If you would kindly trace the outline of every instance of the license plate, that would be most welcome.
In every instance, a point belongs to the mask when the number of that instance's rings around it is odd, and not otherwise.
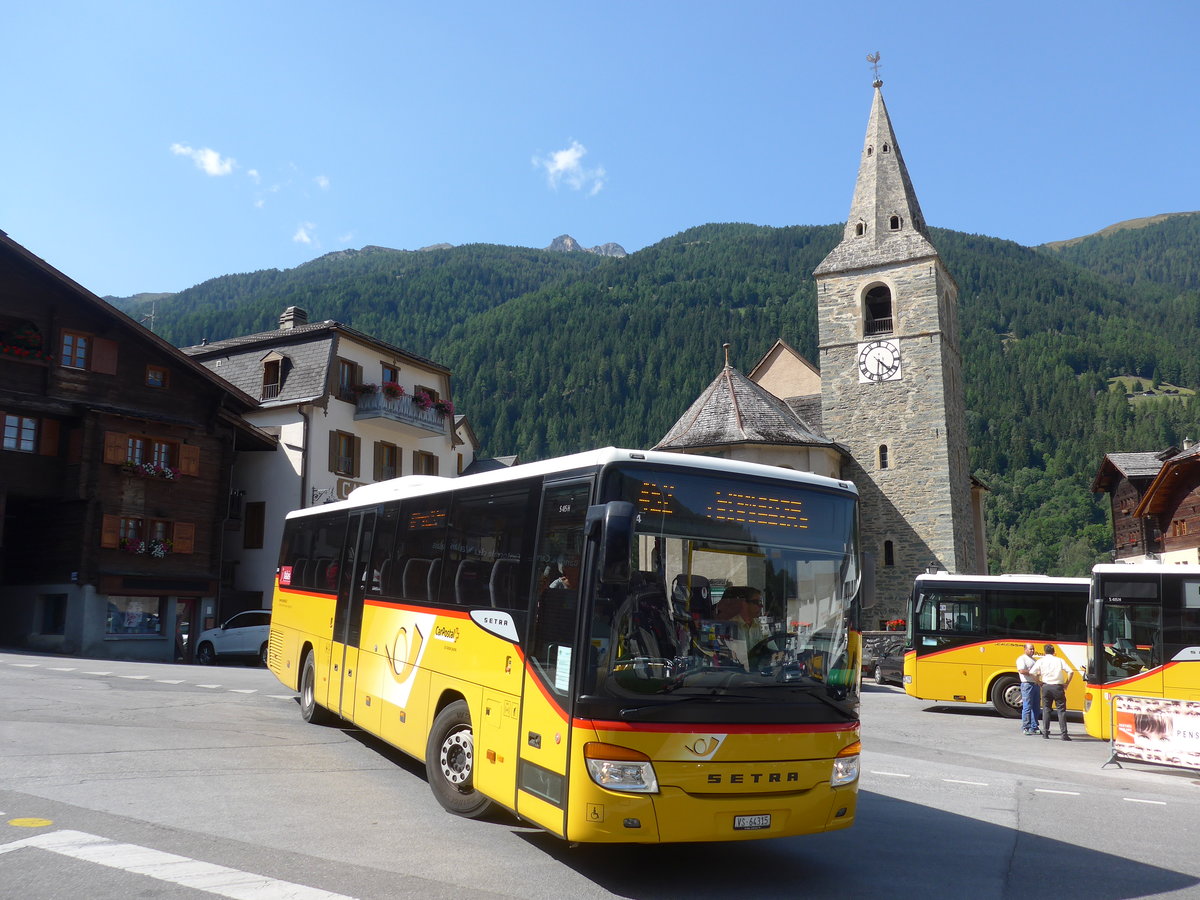
[[[759,815],[740,815],[734,817],[734,830],[759,830],[771,828],[771,814],[761,814]]]

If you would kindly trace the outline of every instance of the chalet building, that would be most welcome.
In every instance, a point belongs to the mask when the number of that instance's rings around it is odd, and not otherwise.
[[[916,575],[931,569],[967,574],[988,570],[982,500],[987,489],[970,474],[958,316],[958,287],[933,245],[881,93],[882,82],[877,80],[844,238],[816,268],[819,367],[808,362],[780,339],[746,377],[727,366],[655,448],[719,455],[789,467],[853,482],[861,495],[861,546],[874,574],[876,606],[871,615],[882,623],[903,617]]]
[[[245,418],[279,441],[275,453],[238,455],[230,488],[230,517],[226,527],[223,616],[242,609],[270,607],[284,518],[288,511],[345,499],[356,486],[406,475],[457,476],[472,463],[477,442],[466,418],[455,417],[451,396],[451,372],[447,368],[334,321],[309,322],[305,309],[290,307],[283,312],[276,330],[183,348],[184,354],[255,399],[257,407]]]
[[[1109,494],[1114,536],[1113,557],[1116,561],[1140,562],[1157,560],[1165,563],[1200,564],[1200,446],[1186,442],[1183,450],[1173,447],[1160,452],[1120,453],[1107,454],[1092,484],[1092,492]]]
[[[186,645],[185,637],[214,620],[216,611],[229,480],[235,453],[269,455],[276,442],[241,418],[258,401],[224,381],[0,232],[0,411],[4,425],[0,464],[0,609],[0,644],[93,657],[172,661]]]

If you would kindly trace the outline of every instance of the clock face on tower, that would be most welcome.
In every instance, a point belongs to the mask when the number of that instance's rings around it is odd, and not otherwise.
[[[859,345],[858,359],[859,383],[899,380],[901,376],[901,360],[898,344],[890,340],[876,340]]]

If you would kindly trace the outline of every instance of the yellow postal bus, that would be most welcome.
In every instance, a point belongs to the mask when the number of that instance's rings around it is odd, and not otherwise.
[[[608,449],[456,479],[410,476],[359,488],[345,501],[289,514],[285,524],[268,650],[269,667],[284,684],[299,691],[305,720],[347,720],[425,763],[430,786],[445,809],[470,817],[500,806],[566,840],[606,842],[710,841],[795,835],[848,827],[854,820],[859,766],[859,651],[851,629],[858,586],[857,493],[851,484],[782,469],[705,457]]]
[[[1192,701],[1200,707],[1200,566],[1154,563],[1096,565],[1093,569],[1091,599],[1088,611],[1089,638],[1084,711],[1084,724],[1089,735],[1107,740],[1111,737],[1112,700],[1114,696]]]
[[[1016,663],[1026,643],[1034,643],[1038,656],[1046,643],[1054,644],[1057,654],[1075,671],[1082,671],[1085,659],[1085,618],[1089,585],[1087,578],[1056,578],[1034,575],[1003,575],[997,576],[928,574],[917,576],[909,607],[904,673],[905,691],[911,696],[924,700],[991,703],[1002,716],[1017,718],[1021,713],[1021,698]],[[1083,709],[1083,678],[1076,677],[1066,691],[1068,709]]]

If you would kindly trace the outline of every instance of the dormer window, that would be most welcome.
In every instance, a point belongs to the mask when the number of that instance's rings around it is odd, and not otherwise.
[[[878,284],[873,286],[867,291],[864,302],[863,317],[863,336],[886,334],[893,332],[893,314],[892,299],[890,290],[886,285]]]
[[[277,352],[271,352],[262,359],[263,371],[262,386],[260,400],[273,400],[279,397],[286,372],[285,369],[286,357]]]
[[[898,231],[901,227],[901,217],[894,215],[889,218],[889,228],[893,231]]]
[[[861,221],[856,224],[855,228],[855,232],[856,236],[863,236],[865,232],[865,224]]]

